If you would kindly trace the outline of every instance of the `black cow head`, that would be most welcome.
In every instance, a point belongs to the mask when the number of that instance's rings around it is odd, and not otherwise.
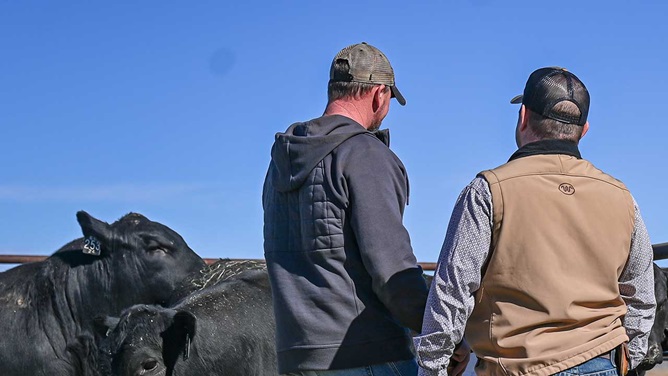
[[[133,376],[172,375],[175,364],[179,361],[187,361],[190,355],[191,343],[196,333],[197,319],[192,313],[154,306],[138,305],[123,312],[120,319],[108,318],[98,321],[97,328],[101,336],[106,336],[101,346],[114,375]]]
[[[100,258],[105,260],[101,273],[112,276],[112,296],[107,297],[116,301],[120,307],[125,307],[138,303],[164,304],[169,298],[171,294],[186,276],[199,270],[205,265],[203,260],[188,246],[181,236],[167,226],[152,221],[140,214],[134,213],[127,214],[111,225],[94,218],[83,210],[76,214],[85,239],[80,251],[85,259]]]
[[[648,350],[645,357],[636,369],[637,373],[651,369],[657,364],[662,363],[663,357],[663,348],[662,343],[666,341],[666,327],[668,324],[668,279],[664,271],[654,264],[654,284],[656,303],[655,320],[650,332],[648,343]]]

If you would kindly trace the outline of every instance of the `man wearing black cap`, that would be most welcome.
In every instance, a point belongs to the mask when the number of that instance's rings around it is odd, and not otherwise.
[[[511,103],[521,103],[516,132],[517,150],[506,164],[480,173],[462,192],[454,208],[425,312],[422,334],[414,339],[422,375],[445,375],[454,346],[464,335],[478,358],[475,369],[478,375],[616,375],[626,359],[633,368],[644,358],[655,309],[651,244],[635,200],[621,182],[602,172],[581,157],[578,144],[588,129],[589,94],[583,83],[572,73],[561,67],[539,68],[529,77],[522,96],[514,97]]]
[[[264,247],[273,295],[279,374],[367,376],[369,371],[377,375],[416,375],[418,367],[411,349],[411,338],[407,330],[420,331],[427,293],[427,288],[412,250],[408,234],[402,223],[403,210],[408,200],[408,181],[404,165],[389,148],[389,133],[378,129],[389,110],[391,97],[404,106],[405,100],[395,85],[393,70],[387,58],[379,49],[365,43],[344,47],[332,61],[328,89],[328,103],[323,116],[290,126],[285,133],[277,133],[271,154],[272,158],[263,188],[264,228]]]

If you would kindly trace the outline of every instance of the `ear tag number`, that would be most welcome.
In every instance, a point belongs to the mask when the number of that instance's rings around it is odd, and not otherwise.
[[[95,237],[91,236],[88,236],[84,241],[83,253],[98,256],[101,254],[100,243]]]

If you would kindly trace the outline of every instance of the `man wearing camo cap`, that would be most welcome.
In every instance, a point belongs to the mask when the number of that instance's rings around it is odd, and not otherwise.
[[[389,133],[378,130],[389,109],[392,97],[404,106],[406,102],[396,86],[394,72],[387,58],[380,50],[366,43],[360,43],[345,48],[338,53],[331,64],[327,107],[321,117],[291,125],[284,133],[278,133],[271,151],[272,158],[263,188],[264,228],[264,250],[271,281],[277,330],[276,339],[279,373],[299,375],[392,375],[415,375],[417,371],[408,330],[420,331],[427,290],[422,274],[412,250],[408,234],[402,223],[403,212],[408,200],[408,181],[404,165],[389,148]]]

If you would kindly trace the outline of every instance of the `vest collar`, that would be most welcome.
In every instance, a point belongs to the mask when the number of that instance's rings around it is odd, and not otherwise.
[[[563,154],[572,156],[582,160],[577,144],[570,141],[549,139],[551,140],[543,140],[527,144],[520,148],[510,157],[509,161],[510,161],[524,157],[535,155],[556,154]]]

